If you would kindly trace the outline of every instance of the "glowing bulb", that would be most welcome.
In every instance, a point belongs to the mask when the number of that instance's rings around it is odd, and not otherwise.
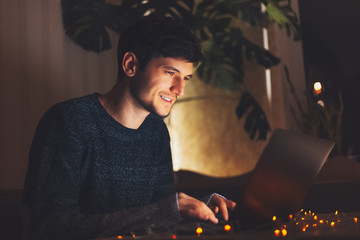
[[[172,239],[176,239],[178,237],[174,234],[172,237]]]
[[[322,220],[320,220],[319,223],[322,224],[325,222]]]
[[[335,222],[331,222],[330,225],[332,227],[336,226],[335,225]]]
[[[196,230],[196,232],[198,235],[199,237],[200,235],[203,231],[204,230],[200,227],[199,226]]]
[[[315,96],[316,94],[316,96],[320,94],[322,91],[322,86],[320,82],[315,82],[313,86],[313,92]]]
[[[279,236],[280,234],[280,230],[278,229],[277,228],[274,232],[275,237],[276,236]]]
[[[229,231],[231,230],[231,226],[227,224],[224,226],[224,230],[228,232]]]
[[[120,236],[117,236],[118,239],[122,239],[123,237],[119,235]]]
[[[276,219],[276,216],[273,216],[272,220],[275,221],[276,221],[277,217]]]
[[[356,217],[353,219],[356,224],[358,221],[358,219]]]
[[[282,236],[286,236],[287,234],[287,230],[285,229],[283,229],[281,230]]]
[[[317,220],[319,218],[315,215],[313,218],[315,219],[313,220]]]
[[[302,230],[304,233],[306,231],[306,227],[303,227]]]
[[[292,218],[293,220],[293,215],[291,213],[289,216],[290,221]]]

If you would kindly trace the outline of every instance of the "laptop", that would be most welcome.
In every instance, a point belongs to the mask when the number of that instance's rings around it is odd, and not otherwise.
[[[231,218],[238,230],[246,230],[260,227],[272,222],[273,215],[284,221],[288,221],[289,215],[299,211],[303,201],[310,187],[324,164],[334,145],[334,142],[282,129],[277,129],[273,133],[247,183],[242,196]]]

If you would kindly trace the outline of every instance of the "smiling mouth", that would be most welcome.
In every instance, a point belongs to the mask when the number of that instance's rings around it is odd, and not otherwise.
[[[166,97],[162,95],[159,96],[164,100],[169,103],[172,103],[173,101],[173,99],[168,97]]]

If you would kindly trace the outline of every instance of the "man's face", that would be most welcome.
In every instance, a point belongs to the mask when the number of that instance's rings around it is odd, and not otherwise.
[[[131,94],[138,104],[138,107],[145,109],[146,111],[154,113],[162,117],[167,116],[170,112],[171,108],[178,96],[183,95],[185,83],[192,76],[194,64],[184,60],[166,57],[159,57],[151,59],[143,70],[138,68],[130,86]]]

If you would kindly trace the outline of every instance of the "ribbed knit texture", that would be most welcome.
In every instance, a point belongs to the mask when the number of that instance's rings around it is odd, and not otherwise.
[[[29,164],[24,187],[23,202],[28,213],[25,224],[29,227],[30,235],[35,239],[84,239],[128,233],[137,229],[141,231],[147,231],[156,225],[173,225],[181,218],[178,211],[176,195],[173,186],[173,174],[171,158],[169,135],[166,126],[160,117],[150,114],[138,129],[128,129],[117,122],[107,113],[98,100],[97,93],[80,98],[69,100],[58,104],[49,109],[40,122],[36,131],[31,148],[29,158]]]

